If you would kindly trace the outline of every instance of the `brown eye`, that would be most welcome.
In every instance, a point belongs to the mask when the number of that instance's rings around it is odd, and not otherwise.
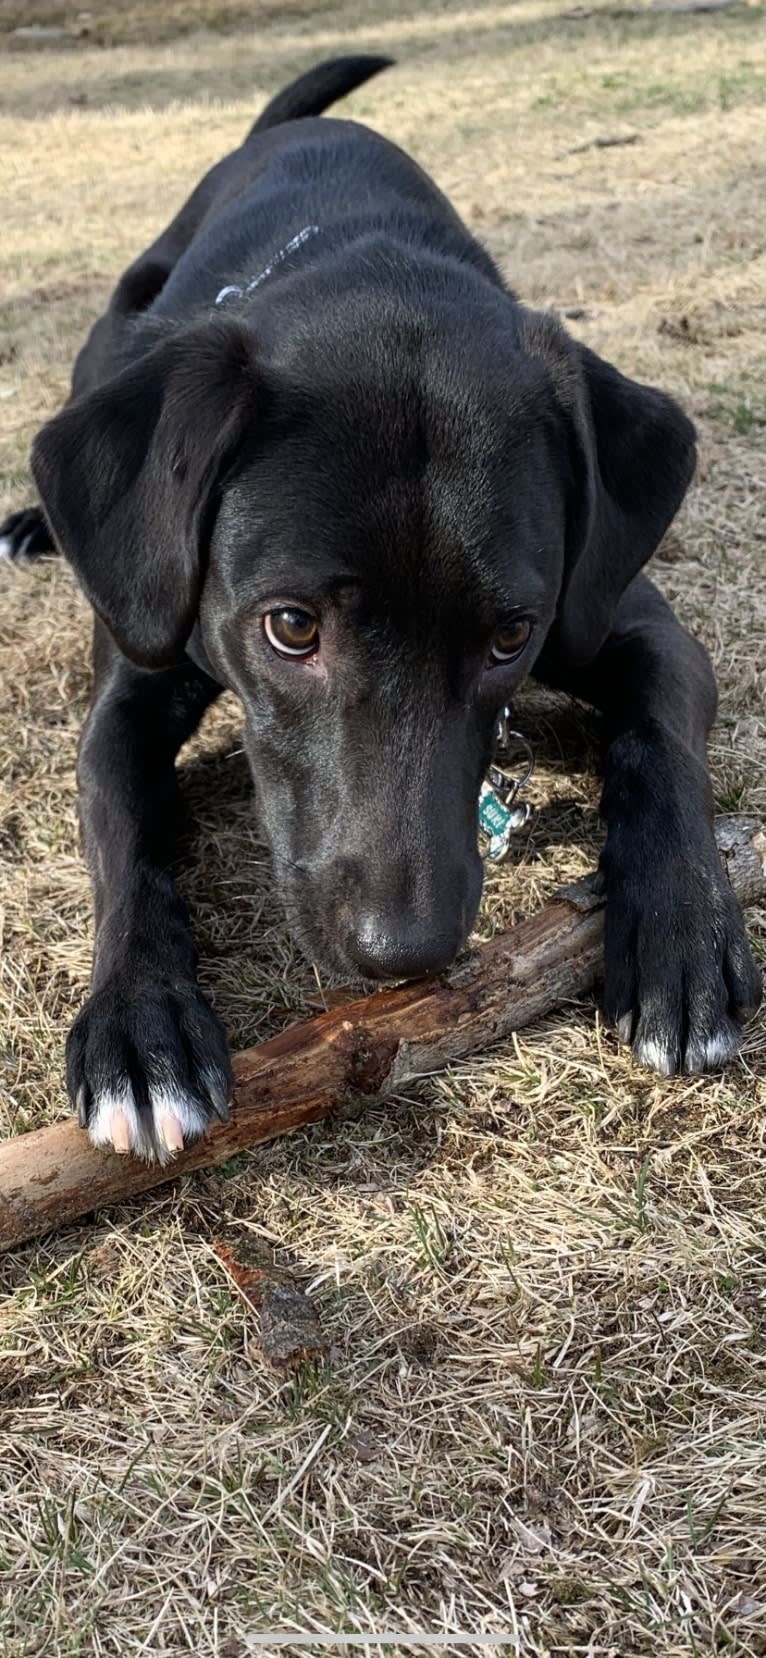
[[[305,657],[313,655],[318,648],[319,638],[319,628],[316,619],[309,613],[298,607],[289,606],[266,613],[263,622],[266,638],[277,653],[284,656]]]
[[[532,624],[529,619],[521,618],[497,634],[493,640],[490,650],[489,666],[504,665],[514,660],[522,651],[528,642],[532,631]]]

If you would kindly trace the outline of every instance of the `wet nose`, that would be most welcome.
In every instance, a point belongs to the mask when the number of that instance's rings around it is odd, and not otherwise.
[[[363,975],[373,978],[415,978],[444,969],[452,962],[464,940],[463,926],[420,923],[411,913],[401,911],[384,914],[370,911],[359,916],[348,942],[349,952],[354,963]]]

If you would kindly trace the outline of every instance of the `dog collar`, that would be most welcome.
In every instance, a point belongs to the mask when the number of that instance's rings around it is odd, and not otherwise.
[[[511,710],[507,707],[500,712],[496,726],[494,756],[486,778],[482,784],[479,796],[479,825],[484,847],[484,856],[487,861],[498,862],[507,856],[512,836],[530,820],[533,809],[529,801],[516,805],[517,797],[530,781],[535,763],[532,749],[523,735],[510,727]],[[521,767],[517,757],[520,750],[522,759]]]
[[[264,281],[289,257],[296,252],[309,240],[319,233],[320,228],[316,223],[303,228],[282,248],[274,256],[266,267],[245,285],[231,284],[224,286],[219,292],[215,300],[215,306],[221,305],[230,296],[242,297],[255,289]]]

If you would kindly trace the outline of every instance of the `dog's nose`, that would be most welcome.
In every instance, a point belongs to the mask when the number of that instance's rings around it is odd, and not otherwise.
[[[452,962],[464,939],[463,927],[421,923],[407,911],[384,914],[372,912],[360,915],[348,942],[349,952],[354,963],[364,976],[374,978],[414,978],[439,971]]]

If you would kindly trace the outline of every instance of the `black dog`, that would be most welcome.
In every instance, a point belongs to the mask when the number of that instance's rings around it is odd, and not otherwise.
[[[607,720],[605,1010],[638,1057],[664,1074],[718,1066],[737,1052],[742,1018],[759,1003],[760,979],[713,841],[705,740],[717,701],[709,660],[641,572],[679,507],[695,468],[694,428],[670,397],[631,381],[568,337],[553,318],[523,309],[435,185],[396,147],[356,123],[314,118],[387,64],[383,58],[352,58],[318,67],[273,100],[240,148],[211,170],[161,237],[125,273],[75,365],[72,400],[35,440],[32,463],[46,518],[95,609],[95,691],[78,764],[84,839],[95,885],[96,943],[92,992],[68,1039],[68,1088],[94,1140],[162,1159],[228,1109],[231,1075],[223,1029],[197,986],[195,949],[184,907],[170,877],[175,755],[223,686],[237,691],[246,712],[246,742],[286,910],[307,953],[324,967],[376,977],[415,976],[447,965],[472,928],[481,889],[476,810],[498,712],[528,674],[597,705]],[[6,553],[49,547],[45,520],[33,509],[4,525]]]

